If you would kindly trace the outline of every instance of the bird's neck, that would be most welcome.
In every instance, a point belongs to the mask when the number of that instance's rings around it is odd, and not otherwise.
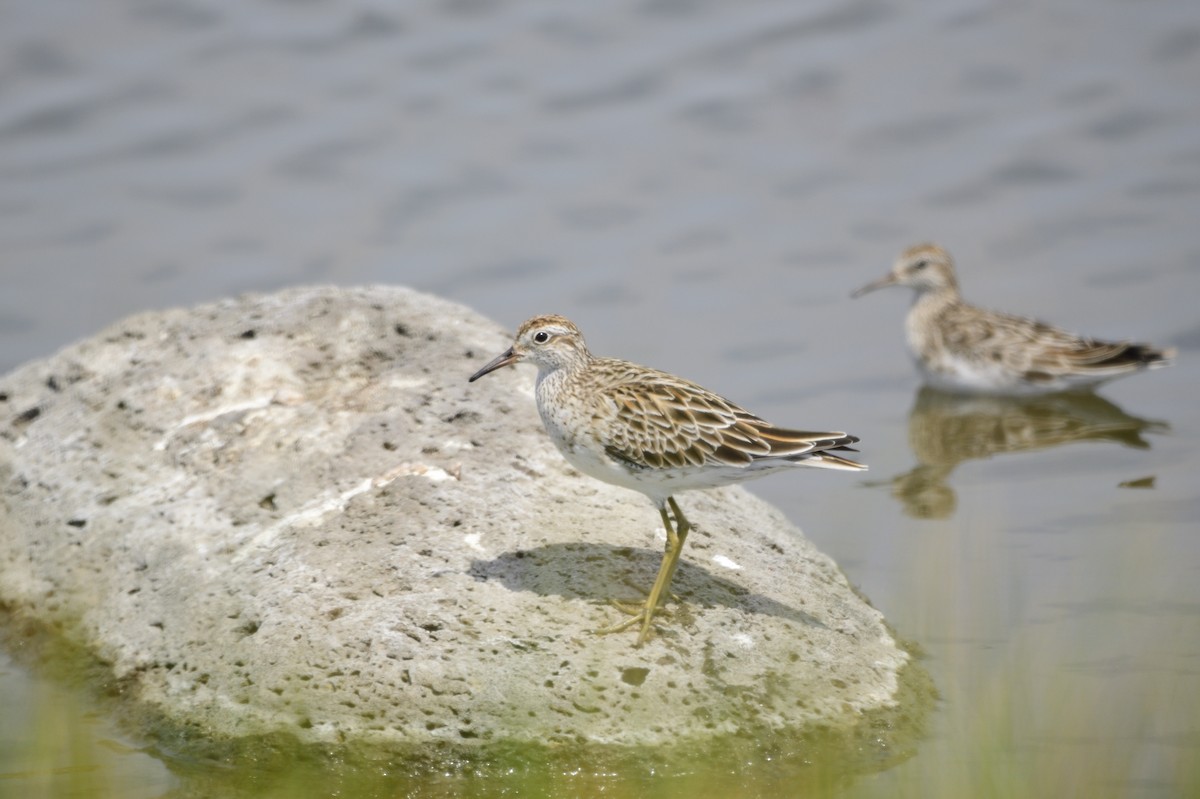
[[[961,301],[958,287],[952,284],[934,288],[929,288],[915,292],[911,312],[932,313]]]
[[[572,359],[559,363],[540,365],[537,378],[536,385],[539,390],[544,386],[560,386],[570,382],[583,372],[586,368],[591,356],[583,352]]]
[[[951,286],[917,292],[906,319],[906,337],[910,350],[919,359],[930,348],[931,342],[939,337],[937,320],[949,309],[961,302],[957,289]]]

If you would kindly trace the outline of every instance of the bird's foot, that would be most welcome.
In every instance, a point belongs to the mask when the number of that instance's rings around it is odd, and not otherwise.
[[[651,627],[655,617],[671,619],[673,616],[672,612],[661,606],[651,610],[648,606],[648,601],[636,602],[625,602],[611,599],[610,604],[631,617],[613,625],[594,630],[594,634],[603,635],[621,632],[640,624],[641,628],[635,646],[640,646],[649,638]]]
[[[644,613],[647,600],[621,600],[611,599],[609,604],[624,613],[631,616],[641,617]],[[658,615],[669,619],[674,615],[671,611],[660,605],[656,612]],[[677,603],[681,601],[677,595],[672,594],[669,598],[673,601]]]

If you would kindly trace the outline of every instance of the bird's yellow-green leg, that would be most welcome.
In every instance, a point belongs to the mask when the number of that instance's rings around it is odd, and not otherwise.
[[[641,623],[641,629],[636,645],[639,646],[647,640],[654,614],[666,612],[659,606],[668,594],[668,588],[675,572],[683,545],[690,528],[689,524],[673,498],[667,498],[677,522],[673,525],[665,507],[659,509],[667,535],[667,544],[657,577],[649,595],[639,610],[633,612],[632,617],[616,625],[598,630],[600,634],[619,632]]]
[[[670,596],[667,589],[672,581],[684,543],[688,534],[692,528],[682,511],[673,498],[668,496],[668,501],[675,518],[675,527],[677,538],[677,545],[670,569],[662,588],[662,598]],[[672,543],[668,534],[668,547]]]
[[[649,603],[649,598],[640,602],[627,602],[616,600],[610,600],[611,604],[623,612],[629,614],[631,618],[617,624],[595,630],[596,634],[609,634],[623,631],[646,620]],[[667,539],[663,559],[660,564],[660,569],[655,583],[656,587],[662,579],[665,568],[678,539],[673,525],[664,506],[659,511],[666,531]],[[666,613],[665,609],[658,608],[659,612]]]
[[[665,508],[659,510],[668,536],[664,548],[664,558],[670,555],[673,545],[678,538],[674,533],[681,523],[684,527],[681,536],[686,537],[687,533],[691,528],[690,524],[683,515],[681,510],[672,498],[667,498],[675,512],[675,520],[683,519],[682,523],[677,521],[673,527],[670,517],[666,513]],[[629,615],[638,617],[633,623],[641,620],[646,602],[635,600],[631,601],[610,599],[610,604]],[[658,614],[670,618],[671,612],[661,605],[668,599],[680,601],[678,596],[669,592],[664,588],[657,610]],[[666,581],[666,587],[672,582],[675,567],[672,567],[671,574]],[[630,624],[622,625],[620,629],[626,629]],[[679,539],[679,547],[682,548],[682,541]]]

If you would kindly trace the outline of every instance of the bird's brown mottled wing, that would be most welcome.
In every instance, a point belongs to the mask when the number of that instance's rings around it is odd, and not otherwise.
[[[1050,377],[1059,375],[1093,373],[1121,373],[1162,360],[1164,354],[1148,347],[1127,342],[1110,342],[1084,338],[1057,327],[1032,319],[979,309],[961,303],[947,309],[943,318],[944,344],[961,358],[995,362],[1030,376],[1043,375]]]
[[[603,375],[606,383],[594,387],[598,405],[595,419],[604,439],[604,446],[609,455],[639,468],[663,468],[712,465],[746,466],[761,458],[802,460],[827,450],[846,450],[859,439],[842,433],[814,433],[777,428],[714,393],[671,375],[628,363],[609,360],[604,370],[592,370],[591,375]],[[829,454],[828,459],[858,466],[852,462]]]

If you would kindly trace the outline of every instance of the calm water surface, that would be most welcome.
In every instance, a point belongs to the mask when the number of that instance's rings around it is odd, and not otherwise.
[[[849,429],[863,438],[866,480],[780,475],[753,484],[837,561],[903,637],[917,644],[942,696],[927,735],[910,758],[873,775],[803,789],[850,797],[1075,796],[1170,797],[1200,794],[1200,312],[1200,12],[1193,1],[1057,0],[1051,3],[833,1],[821,4],[672,0],[595,4],[469,0],[434,3],[61,0],[0,7],[0,374],[133,312],[308,282],[408,284],[464,302],[512,328],[533,313],[562,312],[580,324],[594,349],[685,374],[783,424]],[[1028,403],[964,402],[919,390],[900,338],[907,297],[900,290],[849,301],[850,290],[882,274],[899,249],[931,238],[955,253],[967,297],[1096,335],[1139,338],[1182,349],[1177,367],[1110,385],[1099,398]],[[77,691],[4,660],[0,667],[0,795],[140,796],[293,792],[240,775],[215,776],[143,754]],[[786,795],[796,783],[768,769],[715,783],[621,775],[531,784],[445,780],[392,787],[391,794],[556,793],[639,795]],[[325,794],[318,770],[304,785]]]

